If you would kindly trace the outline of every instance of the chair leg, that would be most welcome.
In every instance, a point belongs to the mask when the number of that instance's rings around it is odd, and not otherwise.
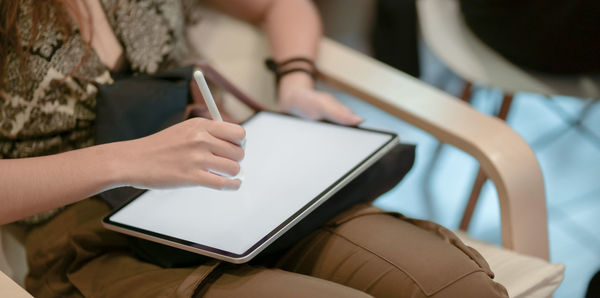
[[[474,184],[462,217],[459,229],[463,231],[467,231],[471,220],[483,186],[487,179],[485,174],[480,167],[474,183]],[[513,101],[514,95],[511,93],[505,93],[502,102],[500,109],[497,115],[498,118],[505,122],[509,112]]]
[[[466,206],[459,227],[459,229],[463,231],[467,231],[474,212],[475,207],[477,203],[483,186],[487,179],[486,175],[481,168],[479,168],[473,187]]]
[[[497,115],[498,118],[504,121],[506,121],[509,112],[514,98],[514,94],[510,93],[506,93],[503,98],[503,100],[499,111]]]
[[[472,83],[467,81],[466,83],[465,81],[465,86],[461,95],[461,99],[466,102],[469,103],[470,103],[472,96]]]

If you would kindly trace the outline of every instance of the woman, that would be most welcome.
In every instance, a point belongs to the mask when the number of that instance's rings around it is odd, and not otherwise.
[[[232,175],[237,174],[244,152],[239,145],[246,132],[238,125],[197,118],[188,120],[147,137],[130,141],[93,146],[94,107],[97,91],[92,83],[110,83],[112,74],[127,69],[135,73],[151,73],[181,64],[186,55],[182,3],[177,1],[143,0],[35,1],[0,1],[3,19],[0,42],[0,172],[7,173],[0,181],[1,204],[0,223],[6,223],[29,217],[26,222],[32,223],[26,242],[30,270],[25,286],[36,297],[126,296],[131,297],[164,296],[250,297],[257,296],[295,296],[350,297],[366,295],[420,297],[506,297],[505,289],[490,279],[493,275],[480,255],[456,241],[450,232],[432,223],[410,220],[357,203],[370,201],[391,185],[378,185],[377,191],[356,191],[369,186],[401,178],[402,173],[388,167],[358,179],[317,210],[311,217],[326,217],[323,213],[337,214],[325,227],[308,229],[311,234],[281,252],[266,256],[248,265],[238,266],[222,264],[214,260],[200,260],[186,267],[164,268],[142,260],[131,252],[128,238],[102,228],[98,220],[109,211],[108,205],[92,196],[102,191],[124,185],[152,188],[199,185],[221,189],[238,189],[241,181],[213,174],[209,169]],[[308,0],[213,0],[208,3],[249,22],[263,24],[271,42],[275,61],[286,61],[294,57],[316,58],[321,28],[316,11]],[[329,95],[314,90],[312,78],[307,72],[297,71],[279,78],[278,95],[281,110],[316,119],[325,119],[354,126],[362,120]],[[303,62],[293,62],[293,67],[310,68]],[[292,230],[286,236],[305,233]]]

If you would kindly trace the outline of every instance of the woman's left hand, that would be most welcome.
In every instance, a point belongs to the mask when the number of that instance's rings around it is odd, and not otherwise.
[[[312,78],[303,73],[294,73],[283,77],[279,84],[278,101],[278,107],[280,111],[290,113],[302,117],[317,120],[326,120],[345,125],[358,125],[364,120],[357,116],[347,107],[342,104],[329,93],[314,90],[313,85]]]

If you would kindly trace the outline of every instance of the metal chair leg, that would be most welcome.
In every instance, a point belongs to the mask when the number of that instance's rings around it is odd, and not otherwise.
[[[487,179],[485,173],[479,167],[478,173],[476,178],[464,212],[459,227],[459,229],[463,231],[467,231],[471,220],[483,186]],[[505,93],[502,102],[501,106],[497,115],[498,118],[505,121],[507,117],[514,98],[514,94],[510,93]]]

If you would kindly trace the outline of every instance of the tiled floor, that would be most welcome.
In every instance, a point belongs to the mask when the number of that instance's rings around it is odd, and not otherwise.
[[[588,281],[600,267],[600,180],[600,143],[593,143],[574,128],[570,128],[549,106],[546,98],[532,94],[518,94],[507,122],[532,146],[540,163],[545,180],[548,206],[551,262],[566,264],[566,277],[554,297],[584,297]],[[457,229],[461,213],[477,169],[475,160],[459,150],[447,145],[443,146],[437,162],[432,163],[433,153],[438,145],[437,141],[427,134],[383,112],[347,96],[339,94],[340,99],[367,120],[363,125],[396,131],[404,141],[418,144],[416,164],[411,172],[399,186],[377,200],[376,204],[382,208],[400,211],[410,216],[434,220],[450,228]],[[479,239],[500,244],[499,210],[495,190],[491,183],[486,183],[472,222],[471,235]],[[446,69],[432,56],[426,59],[425,79],[452,93],[460,89],[462,83]],[[492,90],[477,90],[473,105],[482,112],[491,113],[499,104],[500,92]],[[575,116],[586,102],[575,98],[561,97],[552,100]],[[591,109],[583,124],[600,133],[600,102]]]

